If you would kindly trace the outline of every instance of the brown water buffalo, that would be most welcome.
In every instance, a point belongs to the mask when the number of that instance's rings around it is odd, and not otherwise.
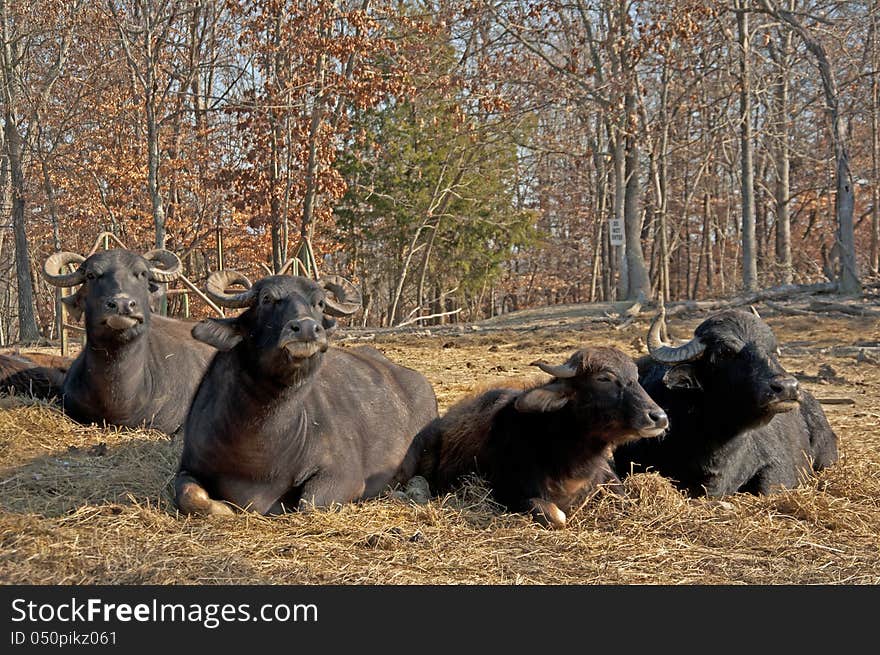
[[[404,477],[399,470],[416,432],[438,413],[432,386],[420,373],[394,364],[373,348],[330,348],[328,339],[336,326],[335,317],[354,313],[360,306],[359,295],[351,284],[337,277],[326,278],[317,283],[303,277],[271,276],[252,284],[242,275],[228,270],[211,275],[207,292],[221,305],[246,309],[236,318],[209,319],[195,326],[192,335],[218,349],[198,389],[186,421],[184,447],[176,482],[176,502],[182,513],[206,515],[230,514],[230,505],[268,515],[307,506],[324,506],[375,496]],[[242,293],[227,293],[226,288],[238,282],[248,288]]]
[[[566,522],[566,512],[573,500],[600,484],[619,483],[608,462],[611,449],[633,438],[660,436],[668,426],[667,416],[638,384],[635,363],[619,350],[608,347],[590,347],[576,351],[563,365],[534,364],[554,377],[551,381],[523,389],[496,388],[459,402],[443,416],[429,423],[414,440],[422,449],[418,471],[427,478],[435,493],[450,489],[464,474],[476,473],[488,480],[495,498],[513,512],[529,512],[543,524],[561,528]]]
[[[73,359],[43,353],[17,352],[0,353],[0,392],[8,392],[28,395],[44,399],[53,399],[60,396],[66,372]]]
[[[165,318],[151,312],[151,295],[160,289],[158,285],[172,281],[179,275],[181,265],[177,256],[166,250],[154,250],[142,255],[126,250],[109,250],[96,253],[87,258],[66,251],[49,256],[44,266],[44,275],[51,284],[64,287],[80,286],[76,293],[63,299],[74,319],[85,315],[86,343],[66,374],[61,393],[64,411],[78,422],[91,422],[133,427],[147,426],[172,435],[181,428],[192,396],[213,352],[211,347],[192,338],[191,330],[194,323]],[[64,272],[68,264],[79,264],[75,272]]]
[[[670,416],[671,430],[663,440],[640,440],[616,450],[615,466],[622,476],[632,471],[654,470],[669,478],[692,495],[720,496],[738,492],[765,493],[797,485],[804,475],[837,461],[837,439],[815,397],[798,387],[797,380],[786,372],[778,360],[778,346],[772,330],[754,313],[730,309],[710,317],[698,326],[692,339],[679,347],[663,343],[660,336],[663,312],[653,322],[647,338],[650,355],[637,361],[641,384]]]

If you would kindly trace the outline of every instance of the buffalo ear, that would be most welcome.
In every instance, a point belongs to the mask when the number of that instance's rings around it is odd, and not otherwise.
[[[150,292],[149,300],[151,309],[155,312],[157,311],[161,304],[161,300],[165,292],[165,285],[161,285],[151,280],[149,282],[149,294]]]
[[[570,399],[569,393],[564,384],[556,382],[534,388],[526,391],[517,398],[514,404],[515,409],[521,412],[530,413],[551,412],[561,409]]]
[[[672,367],[663,377],[663,382],[667,388],[675,390],[701,390],[702,387],[697,377],[695,367],[689,363],[683,363]]]
[[[237,317],[218,319],[211,318],[202,320],[193,327],[191,333],[196,340],[203,342],[216,348],[221,351],[228,351],[235,347],[243,338]]]
[[[68,315],[75,321],[80,321],[84,310],[83,303],[83,298],[79,290],[77,293],[68,296],[64,296],[60,299],[66,307]]]
[[[329,336],[335,331],[337,327],[337,323],[336,319],[332,317],[325,314],[323,318],[322,324],[324,329],[327,336]]]

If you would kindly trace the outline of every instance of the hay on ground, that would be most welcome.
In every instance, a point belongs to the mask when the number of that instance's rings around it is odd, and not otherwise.
[[[77,425],[47,403],[17,398],[0,399],[0,583],[129,583],[133,584],[252,583],[439,583],[519,584],[653,583],[832,583],[877,584],[880,580],[880,368],[873,364],[821,355],[805,355],[785,359],[787,369],[814,372],[821,363],[832,364],[843,383],[805,385],[817,392],[853,397],[855,406],[826,406],[830,421],[841,438],[841,462],[799,488],[768,497],[738,495],[722,500],[688,499],[657,474],[639,475],[627,480],[625,498],[599,492],[575,512],[567,529],[549,532],[522,516],[504,513],[479,480],[470,480],[454,493],[419,506],[391,496],[321,511],[268,518],[245,514],[226,519],[184,518],[174,512],[170,488],[181,444],[155,432]],[[384,336],[373,344],[395,360],[424,372],[435,386],[442,408],[489,381],[533,374],[529,361],[564,357],[584,343],[616,345],[628,353],[645,326],[637,324],[624,330],[474,334],[460,337]],[[770,320],[781,341],[809,341],[807,348],[849,343],[877,334],[877,322],[857,318],[804,323],[798,317]],[[677,328],[682,335],[697,322]]]

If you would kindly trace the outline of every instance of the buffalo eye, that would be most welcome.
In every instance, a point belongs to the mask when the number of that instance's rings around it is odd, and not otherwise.
[[[727,346],[720,346],[715,353],[716,357],[723,359],[728,359],[733,357],[737,354],[733,349]]]
[[[96,279],[96,276],[94,272],[92,271],[88,271],[86,274],[86,279],[88,280],[92,280]]]
[[[619,384],[619,380],[613,375],[608,373],[604,373],[597,376],[596,379],[598,382],[608,384],[615,383]]]
[[[316,304],[316,305],[319,309],[323,310],[325,306],[325,304],[324,300],[319,300]]]
[[[274,301],[273,297],[267,294],[263,296],[262,301],[261,299],[262,304],[267,305],[273,303]]]
[[[145,270],[143,270],[138,273],[138,277],[142,279],[146,279],[147,275],[147,271]]]

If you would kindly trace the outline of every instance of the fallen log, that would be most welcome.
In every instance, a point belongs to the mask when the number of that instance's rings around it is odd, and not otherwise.
[[[848,315],[863,317],[880,317],[880,311],[873,310],[866,307],[852,305],[844,303],[816,300],[812,300],[807,309],[812,312],[822,313],[831,312],[836,312]]]
[[[791,316],[811,316],[812,312],[802,309],[792,307],[788,307],[772,301],[767,300],[763,303],[771,309],[781,314]]]
[[[784,285],[767,289],[754,293],[725,300],[687,301],[680,303],[668,303],[667,308],[667,318],[690,312],[713,311],[738,307],[767,301],[788,299],[798,296],[805,296],[826,293],[832,293],[838,290],[837,284],[833,282],[823,282],[814,284],[800,285]]]
[[[832,346],[827,352],[832,355],[835,356],[847,357],[852,356],[858,357],[859,355],[863,356],[876,357],[880,354],[880,348],[876,347],[852,346]]]

